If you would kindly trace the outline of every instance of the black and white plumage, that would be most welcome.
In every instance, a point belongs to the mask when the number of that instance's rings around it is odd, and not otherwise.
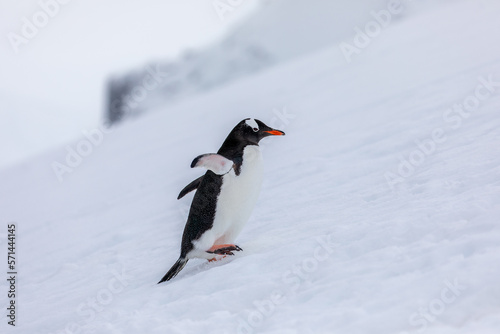
[[[259,195],[263,174],[262,156],[258,145],[261,139],[274,135],[282,135],[286,133],[271,128],[259,120],[248,118],[238,123],[230,133],[216,154],[204,154],[197,157],[193,160],[191,167],[203,167],[208,169],[206,173],[189,184],[179,193],[178,200],[191,191],[197,190],[193,199],[182,239],[180,257],[159,283],[170,280],[180,272],[191,258],[213,259],[215,255],[233,255],[233,251],[241,250],[234,242],[249,218]]]

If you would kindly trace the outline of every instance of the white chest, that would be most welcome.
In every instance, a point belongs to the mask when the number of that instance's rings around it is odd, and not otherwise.
[[[262,156],[258,146],[250,145],[244,149],[243,156],[243,160],[239,176],[232,170],[223,176],[223,181],[217,203],[213,225],[211,230],[206,232],[202,237],[197,244],[201,248],[209,248],[215,244],[222,244],[233,243],[250,217],[258,198],[260,191],[263,178],[263,169]]]
[[[244,149],[243,160],[239,175],[236,175],[234,169],[223,177],[223,182],[217,204],[214,226],[220,225],[220,229],[225,231],[220,235],[224,237],[222,241],[226,243],[232,243],[248,220],[256,204],[261,187],[263,178],[263,169],[262,156],[258,146],[250,145]]]

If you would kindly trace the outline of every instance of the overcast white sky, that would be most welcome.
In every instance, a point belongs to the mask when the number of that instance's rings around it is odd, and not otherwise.
[[[67,4],[59,6],[47,23],[25,44],[19,45],[17,54],[9,41],[9,32],[21,36],[25,18],[32,22],[42,9],[40,3],[55,3],[55,0],[26,0],[20,1],[0,0],[0,169],[57,145],[61,145],[81,135],[82,130],[97,127],[102,117],[104,105],[105,80],[111,74],[139,67],[152,60],[174,58],[187,48],[197,48],[219,39],[236,23],[256,8],[256,1],[244,1],[222,22],[214,9],[212,0],[106,0],[66,0]]]

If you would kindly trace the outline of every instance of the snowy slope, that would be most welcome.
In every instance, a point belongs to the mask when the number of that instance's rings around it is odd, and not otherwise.
[[[498,286],[500,251],[500,184],[498,180],[500,133],[500,44],[492,42],[499,27],[500,6],[493,1],[457,1],[393,23],[348,65],[336,45],[150,114],[103,135],[102,141],[60,183],[50,165],[55,161],[63,163],[68,151],[65,147],[0,173],[1,194],[0,211],[1,222],[18,222],[19,294],[18,333],[414,333],[497,333],[500,325],[500,290]],[[244,117],[255,117],[287,132],[287,137],[266,139],[263,150],[266,167],[264,186],[256,208],[238,243],[245,251],[218,263],[192,261],[171,283],[155,285],[178,256],[181,235],[192,194],[178,202],[175,198],[182,187],[201,173],[187,168],[197,154],[216,151],[231,128]],[[483,99],[469,113],[448,111],[457,103],[472,102],[476,93]],[[495,84],[490,90],[481,82],[490,76]],[[1,228],[1,247],[5,249],[6,228]],[[399,177],[391,188],[387,174]],[[427,154],[422,152],[415,140],[426,144]],[[78,140],[68,146],[73,150],[82,145]],[[2,330],[13,331],[4,321]],[[8,289],[2,280],[1,291]]]

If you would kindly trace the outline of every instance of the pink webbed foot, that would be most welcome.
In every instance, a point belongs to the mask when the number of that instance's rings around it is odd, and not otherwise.
[[[207,252],[208,253],[220,255],[234,255],[233,251],[243,251],[241,250],[243,249],[236,245],[232,244],[224,244],[220,245],[215,245],[210,248]],[[216,259],[214,258],[212,259],[208,261],[212,261]]]

